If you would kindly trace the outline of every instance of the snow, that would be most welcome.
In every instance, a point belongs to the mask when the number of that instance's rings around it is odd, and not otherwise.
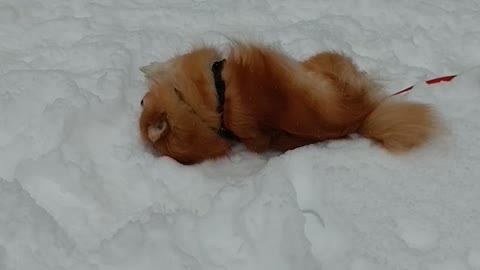
[[[470,251],[468,257],[468,262],[472,269],[480,269],[480,250],[478,249],[474,249]]]
[[[438,239],[438,234],[434,226],[426,221],[416,218],[412,220],[405,218],[400,218],[395,222],[397,223],[399,236],[403,239],[408,246],[413,249],[417,249],[423,251],[427,251],[435,247],[436,243]]]
[[[362,1],[222,0],[134,0],[46,1],[30,0],[4,1],[0,2],[0,204],[0,270],[61,269],[85,270],[162,269],[347,269],[351,270],[376,269],[432,269],[480,270],[480,80],[480,29],[480,4],[474,0]],[[145,83],[138,68],[153,61],[162,61],[202,41],[221,45],[226,41],[224,35],[256,38],[281,47],[295,58],[302,59],[317,51],[335,49],[350,54],[359,65],[381,81],[391,93],[416,84],[410,92],[397,98],[433,103],[445,120],[446,132],[426,147],[405,156],[392,156],[362,138],[321,143],[280,154],[255,155],[238,146],[228,159],[184,167],[168,158],[154,158],[139,141],[137,124]],[[461,74],[451,82],[426,86],[424,80],[451,74]]]

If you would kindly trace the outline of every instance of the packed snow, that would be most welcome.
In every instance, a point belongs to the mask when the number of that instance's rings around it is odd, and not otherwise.
[[[390,0],[301,1],[287,0],[179,0],[72,0],[0,0],[0,270],[49,270],[198,269],[267,270],[271,269],[386,270],[480,270],[480,15],[480,3],[475,0],[398,1]],[[426,147],[405,156],[393,156],[366,140],[357,137],[311,145],[284,153],[252,154],[240,146],[226,159],[184,167],[171,159],[154,157],[140,142],[137,127],[141,99],[146,90],[144,79],[138,68],[153,61],[162,61],[201,42],[217,45],[225,44],[227,36],[260,40],[278,47],[300,60],[318,51],[335,49],[350,55],[360,67],[379,79],[391,94],[415,83],[411,91],[396,98],[432,103],[445,121],[445,132]],[[425,80],[452,74],[461,74],[451,82],[432,85],[424,84]]]

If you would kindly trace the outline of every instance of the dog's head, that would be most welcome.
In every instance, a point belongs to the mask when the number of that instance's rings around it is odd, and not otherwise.
[[[216,111],[217,101],[211,71],[211,64],[215,61],[216,53],[213,49],[203,49],[175,57],[164,63],[153,63],[140,69],[147,79],[148,91],[141,101],[142,111],[139,121],[139,125],[141,136],[144,142],[152,147],[158,154],[170,157],[184,164],[193,164],[208,159],[220,157],[226,155],[231,146],[229,142],[221,138],[216,131],[220,126],[220,117]]]

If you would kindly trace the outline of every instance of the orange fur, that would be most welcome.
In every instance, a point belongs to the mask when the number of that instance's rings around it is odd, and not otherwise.
[[[349,57],[333,52],[322,52],[300,63],[275,50],[258,44],[234,42],[230,48],[222,74],[226,87],[224,114],[224,126],[233,132],[249,150],[260,153],[270,149],[284,151],[325,140],[342,138],[352,133],[356,133],[380,143],[388,150],[395,152],[410,150],[427,142],[435,131],[436,117],[427,105],[408,102],[394,102],[386,99],[379,85],[358,69]],[[220,137],[215,131],[221,126],[220,115],[216,112],[217,100],[211,67],[213,62],[221,59],[221,53],[213,48],[200,48],[186,54],[174,57],[165,63],[151,65],[144,69],[150,89],[143,99],[144,103],[139,123],[142,138],[148,144],[153,146],[160,154],[169,156],[184,164],[190,164],[228,155],[232,143]]]

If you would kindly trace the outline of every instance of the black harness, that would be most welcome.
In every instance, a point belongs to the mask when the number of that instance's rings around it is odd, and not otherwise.
[[[221,125],[217,132],[219,136],[228,140],[236,141],[240,141],[238,137],[229,130],[225,128],[224,123],[224,112],[225,94],[226,88],[224,80],[222,78],[221,71],[222,73],[224,63],[226,62],[226,59],[222,59],[222,60],[214,62],[211,69],[213,74],[214,82],[218,100],[217,111],[221,116],[220,121],[221,119]]]

